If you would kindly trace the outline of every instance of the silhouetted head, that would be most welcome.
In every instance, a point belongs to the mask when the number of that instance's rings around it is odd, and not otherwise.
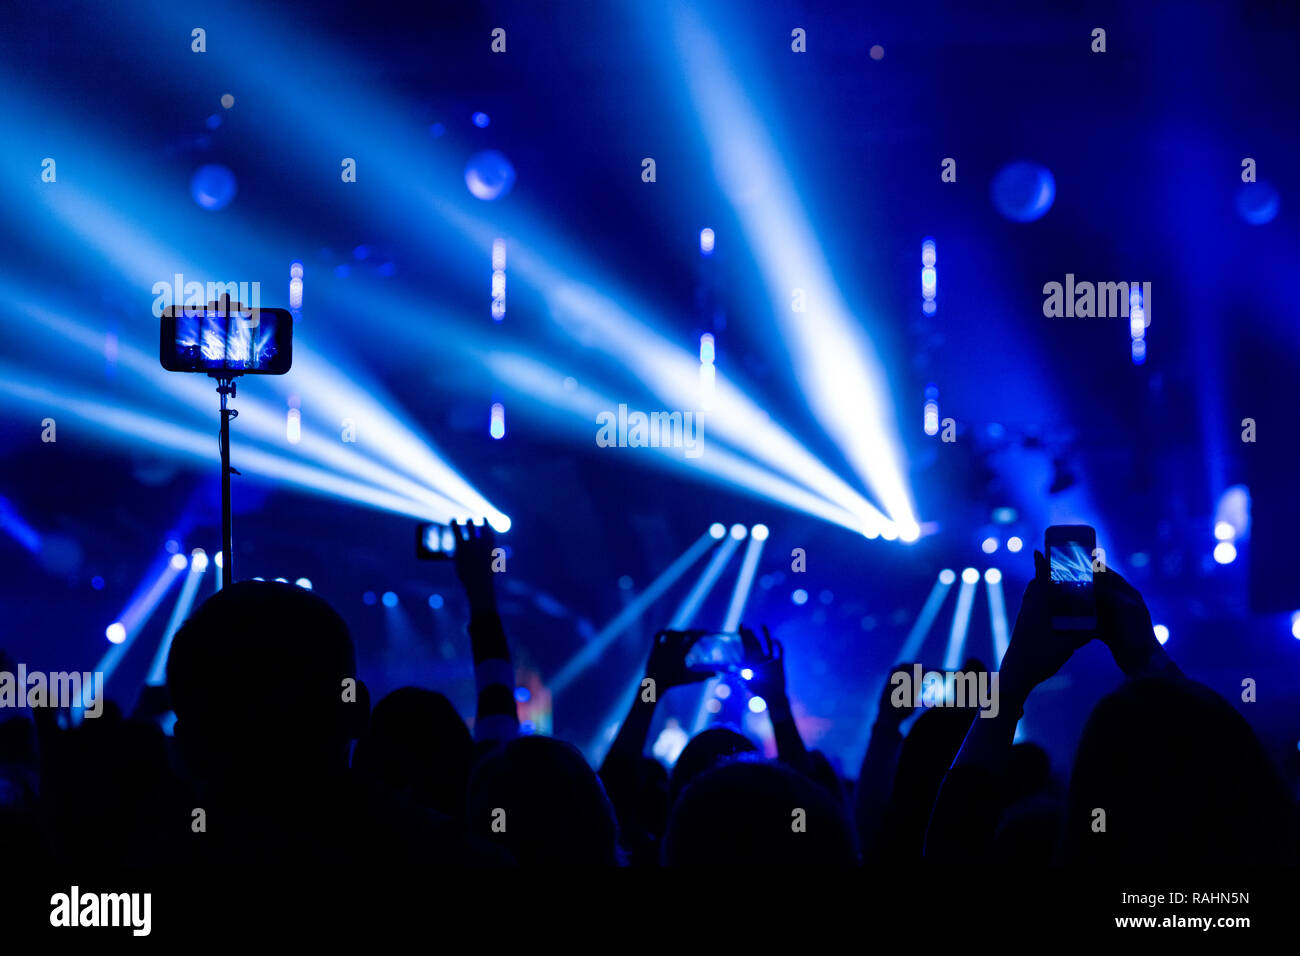
[[[663,862],[669,866],[854,866],[858,861],[856,839],[845,809],[823,786],[783,766],[744,761],[729,763],[698,775],[683,791],[671,813],[663,845]]]
[[[1184,680],[1147,678],[1132,681],[1098,701],[1083,730],[1071,777],[1065,836],[1066,861],[1115,865],[1295,863],[1295,815],[1285,788],[1247,722],[1223,699],[1203,685]]]
[[[471,774],[467,818],[470,830],[504,845],[521,865],[616,866],[619,862],[616,816],[599,778],[574,746],[552,738],[539,736],[518,737],[483,760]]]
[[[711,727],[694,736],[682,750],[673,768],[670,780],[670,806],[674,803],[687,785],[697,776],[740,754],[758,754],[758,748],[750,739],[734,730],[724,727]]]
[[[945,775],[960,748],[976,712],[973,708],[935,707],[924,711],[917,717],[902,744],[890,799],[876,852],[872,856],[885,865],[920,862],[931,811]]]
[[[304,589],[284,583],[245,581],[228,586],[204,602],[176,633],[167,661],[167,686],[177,717],[176,734],[197,771],[212,779],[244,774],[290,781],[304,774],[325,773],[346,768],[347,745],[364,727],[369,704],[364,685],[355,680],[354,647],[344,622],[322,598]]]
[[[408,793],[417,804],[457,818],[463,817],[469,773],[473,755],[473,740],[465,722],[444,694],[415,687],[404,687],[390,693],[375,705],[367,731],[355,746],[352,767],[392,791]]]

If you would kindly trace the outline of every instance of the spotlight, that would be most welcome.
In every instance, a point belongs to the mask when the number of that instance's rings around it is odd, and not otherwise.
[[[761,541],[766,540],[769,534],[769,530],[766,525],[761,524],[757,524],[751,527],[750,532],[754,540]]]
[[[984,553],[991,554],[997,550],[998,546],[998,540],[993,537],[986,537],[981,546]]]
[[[797,589],[792,593],[791,598],[792,602],[797,605],[802,605],[806,603],[808,599],[808,594],[806,590],[802,589]]]
[[[721,699],[725,699],[729,697],[731,693],[731,687],[727,684],[720,681],[715,689],[716,696]]]
[[[125,639],[127,635],[125,626],[120,622],[114,622],[106,628],[105,636],[112,644],[121,644]]]
[[[920,538],[920,525],[913,521],[905,521],[899,528],[899,539],[905,543],[913,543]]]
[[[999,569],[995,568],[988,568],[984,575],[985,582],[988,584],[996,584],[1000,583],[1002,579],[1002,575]]]
[[[1293,612],[1291,620],[1291,633],[1295,639],[1300,640],[1300,610]]]
[[[223,558],[223,552],[217,552],[214,559],[216,567],[219,569],[223,568],[224,559]]]
[[[1163,645],[1169,640],[1169,629],[1164,624],[1155,624],[1153,627],[1154,634],[1158,642]]]
[[[498,533],[505,533],[509,531],[512,526],[512,521],[506,514],[498,514],[496,515],[490,515],[487,520],[489,525]]]
[[[383,605],[388,608],[393,608],[397,606],[398,602],[398,597],[394,592],[388,591],[383,594],[382,599]]]
[[[956,579],[956,575],[954,571],[950,569],[943,569],[939,575],[939,579],[940,583],[946,586],[954,583]]]
[[[490,123],[490,118],[486,113],[480,112],[473,113],[471,118],[474,125],[479,128],[486,128]]]
[[[1023,547],[1023,542],[1021,538],[1017,536],[1012,536],[1007,541],[1006,545],[1009,552],[1016,553],[1020,552]]]
[[[974,584],[978,582],[980,578],[980,575],[977,569],[967,567],[962,573],[962,582],[968,584]]]
[[[1237,558],[1237,550],[1231,542],[1223,541],[1216,545],[1213,552],[1214,560],[1221,565],[1226,565],[1231,563]]]
[[[441,609],[444,605],[444,599],[440,594],[434,593],[428,599],[429,608],[436,610]]]
[[[492,438],[498,440],[503,438],[505,434],[505,415],[503,403],[495,403],[491,406],[490,419],[490,434]]]
[[[751,668],[742,668],[739,673],[742,679],[748,681],[753,679],[754,674]]]
[[[205,551],[201,548],[197,548],[192,551],[191,555],[190,566],[192,571],[199,572],[205,571],[208,566],[209,560]]]
[[[731,537],[738,541],[744,540],[747,535],[747,530],[743,524],[737,523],[731,527],[730,532]]]
[[[752,713],[759,714],[767,710],[767,705],[764,699],[758,696],[754,696],[749,700],[748,708]]]
[[[709,534],[713,539],[720,540],[726,535],[726,527],[721,523],[713,523],[709,529]]]
[[[1219,541],[1231,541],[1235,536],[1235,529],[1232,524],[1226,521],[1220,521],[1215,524],[1214,532],[1215,538]]]
[[[715,236],[714,231],[710,228],[704,228],[700,234],[700,247],[702,255],[706,256],[710,256],[714,250],[715,240]]]
[[[177,570],[182,570],[186,568],[189,562],[188,561],[184,554],[178,553],[170,558],[171,567]]]
[[[298,579],[294,582],[297,586],[308,591],[312,590],[312,583],[308,578],[303,577]]]

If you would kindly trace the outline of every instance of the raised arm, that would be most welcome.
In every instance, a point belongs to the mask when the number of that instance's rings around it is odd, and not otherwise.
[[[477,702],[474,735],[476,742],[504,743],[518,735],[519,725],[514,694],[515,674],[508,642],[498,613],[495,590],[494,551],[497,546],[493,530],[487,525],[460,524],[453,522],[451,526],[456,536],[455,569],[470,604],[469,631],[477,686]]]

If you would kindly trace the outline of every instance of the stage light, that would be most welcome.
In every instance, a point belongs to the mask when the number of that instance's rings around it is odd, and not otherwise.
[[[1230,541],[1235,537],[1236,533],[1235,529],[1232,524],[1226,521],[1220,521],[1215,524],[1214,532],[1216,540],[1223,541]]]
[[[1223,541],[1216,545],[1213,552],[1214,560],[1221,565],[1226,565],[1231,563],[1237,558],[1237,550],[1234,544],[1227,541]]]
[[[521,686],[515,688],[514,695],[516,701],[522,703],[526,703],[530,701],[531,695],[529,688]]]
[[[946,586],[952,585],[956,579],[956,575],[954,571],[950,569],[943,569],[939,574],[938,579],[940,583]]]
[[[237,192],[237,184],[234,174],[225,166],[218,164],[205,164],[196,170],[191,180],[190,189],[193,200],[203,208],[212,211],[217,211],[226,207],[233,199]]]
[[[1002,574],[997,568],[991,568],[986,572],[985,577],[990,619],[990,626],[993,638],[995,657],[991,669],[999,669],[1009,643],[1009,630],[1002,584]]]
[[[923,423],[924,433],[929,436],[933,436],[937,434],[939,430],[939,410],[937,401],[930,400],[925,402],[923,414]]]
[[[701,253],[705,256],[710,256],[714,250],[715,238],[714,231],[710,228],[704,228],[700,234],[700,245]]]
[[[291,262],[290,271],[291,278],[301,279],[304,275],[302,261],[295,260]]]
[[[753,680],[754,673],[751,668],[743,668],[738,672],[743,680],[748,681]]]
[[[441,609],[444,605],[444,599],[440,594],[434,593],[429,596],[428,601],[429,607],[434,610]]]
[[[277,577],[272,580],[277,583],[288,583],[287,578],[283,577]]]
[[[490,123],[490,118],[485,112],[477,111],[471,115],[471,120],[474,125],[479,128],[486,128]]]
[[[209,559],[205,551],[200,548],[196,548],[191,552],[190,567],[192,571],[201,573],[208,567]]]
[[[171,567],[177,570],[182,570],[186,568],[188,564],[187,558],[182,554],[179,553],[172,556],[170,563],[171,563]]]
[[[394,592],[388,591],[383,594],[382,599],[383,605],[388,608],[395,608],[398,604],[398,597]]]
[[[291,444],[298,444],[301,440],[301,413],[299,409],[295,408],[291,408],[287,410],[286,427],[286,440]]]
[[[924,267],[933,267],[936,263],[936,250],[934,240],[928,238],[923,241],[922,252],[922,263]]]
[[[120,622],[115,622],[106,627],[106,637],[112,644],[120,644],[126,639],[127,633],[125,626]]]
[[[201,549],[195,548],[191,554],[190,571],[185,580],[164,630],[163,635],[146,676],[146,685],[159,686],[165,682],[167,658],[175,635],[191,612],[195,601],[202,576],[208,565],[207,554]]]
[[[296,586],[308,591],[312,590],[312,583],[308,578],[302,577],[294,582]]]
[[[503,438],[505,434],[505,419],[504,406],[500,403],[495,403],[491,406],[490,423],[490,434],[492,438],[498,440]]]
[[[180,549],[180,543],[174,539],[170,539],[165,542],[165,550],[171,554],[176,554]]]
[[[1291,633],[1295,639],[1300,640],[1300,610],[1293,612],[1291,619]]]
[[[215,555],[214,561],[217,568],[220,569],[224,567],[224,563],[223,552],[218,551]]]
[[[764,713],[767,709],[767,705],[764,699],[756,695],[750,698],[748,705],[749,711],[755,714]]]
[[[510,160],[498,150],[484,150],[472,156],[466,166],[464,177],[467,188],[474,197],[486,201],[495,201],[509,194],[516,180],[516,172]]]
[[[959,590],[946,653],[944,661],[944,669],[950,671],[956,670],[962,662],[974,602],[976,587],[980,577],[979,572],[973,568],[966,568],[962,574],[962,584]]]
[[[715,343],[714,336],[709,333],[705,333],[700,336],[699,351],[699,358],[702,365],[713,365],[715,361]]]
[[[1131,345],[1131,356],[1133,365],[1140,365],[1144,363],[1146,356],[1146,346],[1145,339],[1133,339]]]
[[[1162,624],[1155,624],[1153,627],[1154,634],[1159,644],[1164,645],[1168,640],[1170,635],[1168,627]]]
[[[986,537],[983,541],[981,547],[984,553],[991,554],[997,551],[999,544],[998,540],[993,537]]]
[[[713,693],[720,699],[728,699],[731,693],[731,689],[729,685],[724,682],[719,682]]]
[[[901,524],[898,528],[898,534],[899,540],[905,543],[914,543],[919,539],[921,531],[920,525],[913,521],[909,521]]]
[[[291,278],[289,288],[289,307],[292,311],[301,309],[302,303],[303,280],[300,278]]]
[[[761,524],[757,524],[752,527],[750,532],[753,539],[759,541],[763,541],[767,539],[769,534],[769,530],[766,525]]]
[[[748,532],[746,528],[743,524],[737,523],[732,525],[730,532],[731,537],[738,541],[744,540]]]
[[[727,530],[725,526],[721,523],[713,523],[709,529],[709,535],[716,540],[720,540],[726,536]]]
[[[1002,575],[999,569],[995,568],[988,568],[984,575],[985,582],[988,584],[995,584],[1000,583],[1002,579]]]
[[[1006,544],[1007,550],[1013,553],[1017,553],[1021,551],[1023,547],[1023,542],[1021,538],[1017,536],[1013,536],[1008,539]]]
[[[896,541],[899,537],[899,532],[896,526],[891,523],[887,523],[880,529],[879,533],[882,538],[887,541]]]
[[[808,592],[801,588],[796,590],[792,593],[791,598],[792,602],[796,605],[804,605],[808,600]]]

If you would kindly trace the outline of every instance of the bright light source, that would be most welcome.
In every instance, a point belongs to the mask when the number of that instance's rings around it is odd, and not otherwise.
[[[306,590],[312,590],[312,583],[308,578],[303,577],[298,579],[294,582],[296,586]]]
[[[512,521],[506,514],[499,514],[497,515],[489,516],[487,520],[489,525],[498,533],[505,533],[509,531],[512,526]]]
[[[806,603],[808,599],[808,594],[806,590],[802,589],[797,589],[792,593],[791,598],[792,602],[797,605],[802,605]]]
[[[214,559],[216,567],[219,569],[223,568],[224,564],[223,552],[217,552]]]
[[[177,553],[170,558],[171,567],[177,570],[182,570],[186,568],[188,564],[188,560],[184,554]]]
[[[490,434],[492,438],[498,440],[503,438],[505,433],[505,416],[503,403],[495,403],[491,406],[490,423]]]
[[[493,240],[492,251],[492,267],[494,271],[503,271],[506,267],[506,246],[504,238],[497,238]]]
[[[382,602],[385,607],[392,608],[396,607],[398,603],[398,596],[393,592],[389,591],[384,593],[382,596]]]
[[[761,541],[766,540],[769,534],[769,530],[766,525],[761,524],[757,524],[751,527],[750,532],[754,540]]]
[[[209,560],[205,551],[200,548],[196,548],[191,553],[190,566],[192,571],[199,572],[205,571],[208,566]]]
[[[699,353],[700,362],[705,365],[712,365],[715,360],[715,343],[714,336],[709,333],[705,333],[700,336]]]
[[[1214,533],[1216,539],[1220,541],[1231,541],[1236,535],[1236,531],[1233,525],[1226,521],[1219,521],[1215,524]]]
[[[880,535],[884,540],[891,541],[897,540],[899,536],[898,528],[892,522],[886,524],[880,531]]]
[[[703,228],[700,234],[700,247],[701,253],[705,256],[710,256],[714,250],[715,244],[715,236],[714,231],[710,228]]]
[[[747,681],[752,680],[754,675],[752,669],[746,668],[742,668],[739,673],[742,678]]]
[[[731,537],[737,541],[744,540],[748,533],[746,528],[743,524],[737,523],[731,527],[730,532]]]
[[[1163,646],[1169,639],[1169,631],[1168,627],[1162,624],[1154,624],[1153,629],[1157,641]]]
[[[748,709],[753,713],[757,714],[765,712],[767,708],[767,704],[763,698],[758,696],[752,696],[748,703]]]
[[[1291,631],[1294,638],[1300,641],[1300,610],[1292,613],[1291,626]]]
[[[299,409],[295,408],[291,408],[287,410],[286,429],[286,439],[291,444],[298,444],[301,440],[301,413]]]
[[[1017,536],[1012,536],[1006,541],[1007,550],[1013,553],[1017,553],[1021,551],[1023,547],[1023,542],[1021,538]]]
[[[116,644],[120,644],[124,642],[127,635],[125,626],[120,622],[114,622],[107,627],[105,634],[109,642]]]
[[[956,575],[954,571],[950,569],[943,569],[939,574],[939,580],[942,585],[950,585],[954,583],[956,579]]]
[[[716,522],[709,527],[709,536],[716,540],[721,540],[726,534],[726,527],[721,523],[716,523]]]
[[[490,122],[490,118],[486,113],[480,112],[473,113],[471,118],[474,125],[479,128],[486,128]]]
[[[905,521],[898,528],[899,539],[905,543],[913,543],[919,539],[921,530],[920,526],[916,522],[910,521]]]
[[[936,263],[936,248],[933,240],[928,238],[923,242],[922,251],[922,264],[926,267],[933,267]]]
[[[929,436],[933,436],[937,434],[939,430],[939,410],[937,401],[930,400],[926,402],[924,406],[923,417],[923,425],[925,434]]]
[[[988,537],[983,540],[981,547],[984,553],[990,554],[996,552],[999,544],[998,540],[993,537]]]
[[[1231,542],[1223,541],[1216,545],[1213,552],[1214,560],[1221,565],[1226,565],[1231,563],[1237,558],[1237,550]]]
[[[995,568],[990,568],[985,571],[984,578],[986,583],[991,585],[1000,583],[1002,579],[1002,575],[999,569]]]
[[[976,568],[965,568],[962,573],[962,579],[965,584],[974,584],[978,582],[981,576]]]

